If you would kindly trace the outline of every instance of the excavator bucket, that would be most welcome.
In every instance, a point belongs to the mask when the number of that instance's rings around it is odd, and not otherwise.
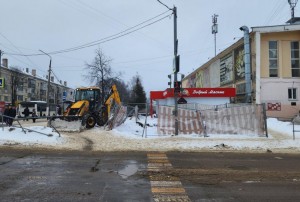
[[[85,127],[84,123],[83,125],[81,119],[77,120],[67,121],[68,120],[58,119],[57,117],[57,119],[49,121],[49,124],[57,130],[61,132],[81,132]]]
[[[50,123],[52,127],[56,128],[56,130],[63,132],[79,132],[83,130],[86,126],[86,121],[85,116],[83,116],[88,110],[89,106],[89,102],[85,100],[81,100],[72,104],[64,114],[62,117],[57,118],[50,120]]]

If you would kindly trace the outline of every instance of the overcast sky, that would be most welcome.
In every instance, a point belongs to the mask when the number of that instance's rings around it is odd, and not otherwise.
[[[160,14],[168,12],[153,20],[157,20],[171,14],[166,7],[162,5],[156,0],[42,0],[6,0],[1,3],[0,34],[0,49],[5,52],[2,58],[8,58],[10,66],[17,66],[21,68],[37,69],[37,73],[46,76],[49,64],[49,57],[45,55],[28,57],[13,55],[11,53],[24,54],[40,54],[39,50],[50,52],[76,47],[114,35]],[[219,31],[217,35],[217,53],[230,45],[244,35],[238,28],[244,25],[249,27],[284,24],[291,16],[288,0],[160,0],[170,7],[176,6],[178,14],[178,34],[180,61],[180,72],[186,75],[194,70],[214,56],[214,38],[211,33],[212,15],[218,14]],[[61,80],[67,81],[69,87],[88,86],[89,82],[83,79],[85,63],[92,62],[97,48],[101,48],[105,55],[112,59],[111,67],[116,72],[122,72],[122,79],[127,82],[138,73],[142,78],[143,84],[148,96],[148,92],[152,90],[163,90],[167,88],[168,74],[172,73],[173,55],[173,15],[130,34],[104,43],[75,51],[52,55],[52,65],[54,74]],[[295,15],[300,17],[299,5],[296,6]]]

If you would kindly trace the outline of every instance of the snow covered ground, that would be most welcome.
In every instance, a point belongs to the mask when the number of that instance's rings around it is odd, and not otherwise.
[[[300,152],[300,132],[295,133],[295,140],[293,140],[293,131],[291,122],[282,122],[272,118],[268,119],[269,138],[252,135],[224,135],[208,134],[208,138],[201,135],[193,134],[189,135],[167,136],[158,135],[156,125],[157,119],[148,117],[147,122],[150,126],[146,130],[135,123],[135,119],[127,119],[124,124],[110,131],[105,130],[103,127],[98,127],[78,133],[69,133],[63,132],[59,135],[50,128],[46,127],[46,122],[39,120],[34,125],[31,121],[25,122],[21,122],[22,126],[26,128],[24,133],[21,128],[15,127],[0,127],[0,147],[32,148],[47,149],[70,150],[103,151],[221,151],[230,151],[263,152],[269,151],[276,152]],[[139,122],[144,123],[146,117],[141,117]],[[300,130],[300,126],[296,125],[295,130]]]

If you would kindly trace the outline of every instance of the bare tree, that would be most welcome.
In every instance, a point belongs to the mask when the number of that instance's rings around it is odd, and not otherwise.
[[[119,79],[117,74],[113,72],[111,66],[110,66],[112,59],[104,55],[104,54],[100,48],[99,48],[95,51],[95,55],[96,54],[94,59],[90,64],[88,63],[85,64],[85,69],[89,72],[84,76],[90,83],[100,87],[102,92],[102,103],[106,102],[105,101],[105,98],[109,91],[112,84],[113,84],[112,80],[117,80]]]

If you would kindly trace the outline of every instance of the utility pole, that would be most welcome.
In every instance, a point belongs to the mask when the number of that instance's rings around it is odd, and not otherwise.
[[[217,19],[218,15],[214,14],[212,17],[212,24],[213,22],[212,29],[212,34],[214,34],[214,38],[215,52],[215,57],[216,55],[216,35],[218,32],[218,28]]]
[[[1,49],[0,52],[0,66],[1,68],[2,58],[3,53]]]
[[[2,62],[2,57],[3,53],[1,49],[0,51],[0,75],[1,77],[1,72],[2,64],[1,66]]]
[[[47,89],[47,93],[46,98],[47,96],[47,101],[48,115],[46,116],[50,116],[50,106],[49,99],[50,83],[51,69],[51,65],[52,57],[48,54],[41,50],[38,50],[41,52],[48,56],[49,56],[50,60],[48,74],[48,82]]]
[[[179,129],[178,114],[178,101],[177,103],[178,96],[178,92],[176,89],[176,87],[180,87],[179,84],[177,77],[177,75],[180,69],[180,57],[178,54],[178,48],[177,29],[177,9],[175,5],[172,10],[171,8],[170,8],[159,0],[157,0],[158,2],[168,8],[168,9],[173,11],[174,21],[174,55],[173,64],[174,82],[174,102],[175,106],[174,113],[173,112],[175,119],[175,134],[177,137]],[[169,75],[168,76],[170,79]]]
[[[177,73],[179,72],[179,56],[177,55],[178,53],[178,47],[177,30],[177,9],[174,5],[173,9],[174,21],[174,65],[173,69],[174,75],[174,96],[175,108],[174,112],[175,120],[175,134],[177,137],[179,128],[178,125],[178,103],[177,101],[178,97],[178,93],[176,89],[175,91],[175,86],[178,85]]]

